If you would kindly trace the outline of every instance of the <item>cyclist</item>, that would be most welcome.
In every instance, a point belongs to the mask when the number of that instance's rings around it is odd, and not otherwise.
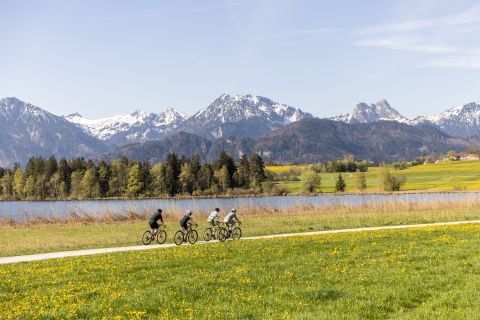
[[[182,228],[184,241],[186,241],[186,236],[188,231],[189,225],[194,224],[196,227],[197,225],[193,219],[192,217],[193,213],[191,210],[187,210],[185,216],[180,220],[180,224],[181,228]]]
[[[220,219],[220,213],[219,215],[220,210],[219,208],[215,208],[214,210],[209,216],[207,220],[213,229],[213,234],[215,234],[218,223],[219,217]]]
[[[236,214],[236,211],[238,211],[234,208],[232,208],[228,214],[225,217],[223,222],[225,223],[229,231],[231,231],[232,227],[234,226],[236,222],[241,223]]]
[[[163,210],[159,208],[150,218],[149,220],[149,224],[152,230],[152,235],[154,236],[158,233],[159,227],[158,221],[161,221],[162,226],[164,223],[162,215]]]

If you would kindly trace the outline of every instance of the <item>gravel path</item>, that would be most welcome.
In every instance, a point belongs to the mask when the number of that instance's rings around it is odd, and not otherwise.
[[[46,253],[30,255],[6,257],[0,257],[0,264],[5,264],[26,262],[50,259],[101,254],[129,251],[151,250],[152,249],[176,247],[174,243],[160,244],[144,246],[144,245],[106,248],[66,251]],[[243,238],[240,240],[249,240],[266,239],[287,237],[315,235],[356,232],[367,231],[371,231],[391,229],[397,229],[414,228],[434,226],[442,226],[468,224],[475,224],[480,223],[480,220],[472,220],[470,221],[465,221],[445,222],[421,224],[390,226],[385,226],[357,228],[334,230],[293,233],[271,235],[248,237]],[[205,244],[218,241],[204,242],[206,241],[200,241],[195,244]]]

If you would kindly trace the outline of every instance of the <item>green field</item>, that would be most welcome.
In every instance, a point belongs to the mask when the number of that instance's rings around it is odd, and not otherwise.
[[[404,175],[407,179],[406,184],[402,187],[402,191],[429,192],[476,190],[480,190],[480,161],[451,161],[449,162],[433,163],[411,167],[404,170],[396,171],[392,169],[392,174],[399,174]],[[338,175],[337,173],[320,173],[322,183],[321,187],[316,191],[320,192],[334,192],[335,183]],[[367,184],[366,192],[376,192],[380,191],[378,187],[377,176],[379,168],[371,166],[366,174]],[[301,181],[283,181],[278,184],[284,186],[290,193],[299,193],[301,190]],[[343,175],[346,180],[347,188],[347,192],[355,192],[353,173],[344,173]],[[276,166],[265,168],[272,172],[279,172],[294,168],[305,168],[305,166]]]
[[[480,201],[457,201],[450,203],[430,203],[410,205],[406,203],[388,203],[379,206],[369,205],[362,207],[347,207],[301,208],[284,211],[260,208],[253,211],[239,210],[239,216],[243,223],[242,227],[244,236],[250,236],[285,233],[376,226],[480,219]],[[8,256],[66,250],[131,245],[141,245],[141,234],[148,228],[146,221],[123,221],[110,223],[100,222],[75,223],[65,224],[50,224],[10,226],[0,226],[0,256]],[[168,242],[172,242],[174,233],[179,228],[178,223],[179,217],[166,215],[165,219],[167,226]],[[206,215],[197,217],[199,224],[198,231],[202,240],[202,231],[207,227]]]
[[[44,261],[0,266],[0,319],[65,319],[69,318],[88,319],[291,319],[477,319],[480,312],[478,288],[480,284],[480,225],[465,225],[460,226],[381,231],[221,243],[160,249],[144,252],[132,252]]]

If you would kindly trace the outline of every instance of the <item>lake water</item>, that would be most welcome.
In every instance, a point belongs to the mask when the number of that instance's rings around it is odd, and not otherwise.
[[[30,216],[40,216],[45,217],[52,216],[63,217],[73,213],[93,215],[97,215],[107,212],[118,214],[126,214],[130,211],[139,212],[152,212],[157,208],[161,208],[167,213],[173,211],[183,211],[191,208],[194,212],[206,213],[218,207],[225,211],[233,207],[239,208],[248,207],[265,207],[283,209],[308,206],[319,207],[330,205],[358,205],[396,201],[405,202],[446,202],[456,200],[471,200],[480,199],[480,193],[433,193],[428,194],[368,195],[328,195],[306,196],[257,197],[224,198],[202,199],[156,199],[134,200],[56,201],[8,201],[0,202],[0,217],[6,217],[21,220]]]

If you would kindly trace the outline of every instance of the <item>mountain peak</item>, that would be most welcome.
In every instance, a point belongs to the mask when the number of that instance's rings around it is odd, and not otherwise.
[[[330,120],[339,121],[349,123],[369,123],[384,120],[391,121],[406,122],[409,120],[398,112],[398,111],[391,107],[387,100],[384,98],[375,103],[369,104],[362,102],[358,103],[354,108],[351,114],[343,114],[339,116],[330,118]]]
[[[138,118],[143,118],[147,116],[148,116],[148,114],[140,109],[137,109],[129,115],[133,116],[131,117]]]
[[[83,117],[80,113],[77,112],[69,114],[63,117],[67,119],[67,120],[71,118],[83,118]]]
[[[312,117],[312,115],[301,110],[284,104],[279,103],[264,97],[250,94],[242,95],[236,95],[222,94],[209,105],[195,114],[187,120],[187,125],[183,129],[189,132],[194,132],[210,138],[218,138],[224,136],[254,137],[274,129],[282,127],[288,124],[299,120],[305,117]]]

